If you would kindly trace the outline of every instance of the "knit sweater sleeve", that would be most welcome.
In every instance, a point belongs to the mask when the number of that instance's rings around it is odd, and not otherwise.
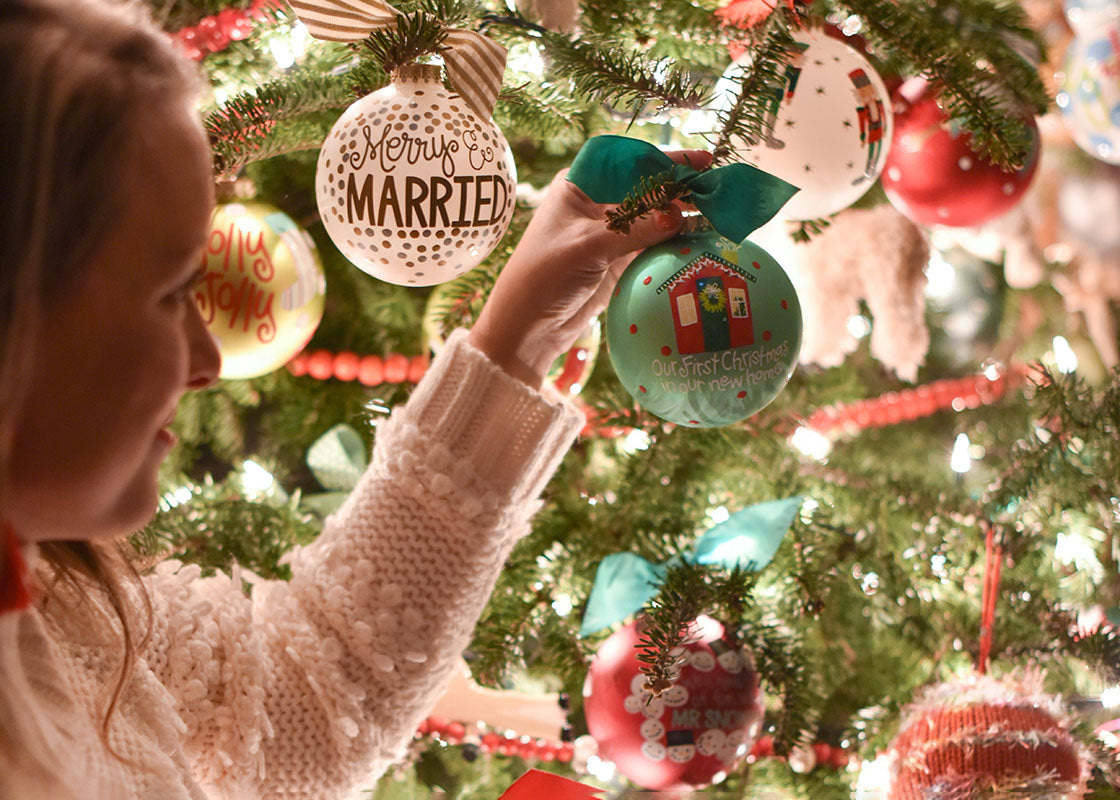
[[[454,335],[408,402],[379,427],[372,462],[355,490],[312,545],[291,554],[292,581],[257,583],[247,599],[234,576],[198,577],[198,569],[163,563],[149,579],[156,623],[144,658],[172,695],[185,724],[184,746],[196,778],[213,797],[336,798],[370,785],[403,750],[416,727],[442,691],[515,541],[526,533],[540,493],[582,424],[582,415],[557,397],[548,399],[506,375],[470,345],[462,331]]]

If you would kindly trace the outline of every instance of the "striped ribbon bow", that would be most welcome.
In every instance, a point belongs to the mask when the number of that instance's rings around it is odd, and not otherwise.
[[[462,98],[480,117],[489,118],[500,90],[506,60],[506,48],[484,35],[475,31],[448,29],[441,51],[451,83]],[[291,7],[313,37],[330,41],[352,42],[364,39],[373,30],[394,25],[400,12],[383,0],[289,0]]]

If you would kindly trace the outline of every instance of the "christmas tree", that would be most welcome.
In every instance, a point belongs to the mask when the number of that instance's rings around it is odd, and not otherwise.
[[[987,690],[984,708],[1022,696],[1051,715],[1038,728],[989,719],[987,746],[1032,742],[1073,765],[1027,749],[1027,768],[977,776],[948,755],[950,782],[889,797],[1120,797],[1110,713],[1120,691],[1120,549],[1120,360],[1111,303],[1120,299],[1120,3],[1041,2],[832,0],[772,5],[764,0],[517,0],[401,0],[358,24],[355,12],[379,3],[338,3],[349,31],[334,36],[314,2],[151,0],[153,14],[200,70],[220,201],[207,258],[295,271],[299,290],[266,306],[255,283],[204,282],[199,297],[228,363],[222,382],[186,398],[174,424],[182,444],[164,467],[161,513],[134,541],[149,562],[173,556],[202,566],[286,578],[285,551],[314,537],[364,467],[380,421],[403,401],[450,330],[472,322],[549,179],[597,134],[625,135],[657,146],[711,150],[715,169],[746,161],[799,187],[797,212],[766,225],[750,237],[791,274],[805,321],[798,368],[777,398],[745,419],[715,428],[658,418],[626,391],[597,326],[553,370],[553,383],[587,410],[587,427],[548,488],[545,505],[505,568],[464,659],[470,671],[418,733],[408,759],[369,790],[373,798],[496,798],[529,766],[577,778],[613,797],[636,796],[651,783],[620,774],[610,755],[618,745],[590,736],[584,689],[593,655],[640,611],[641,667],[633,718],[654,720],[686,672],[714,668],[689,654],[697,618],[717,620],[737,674],[750,674],[761,730],[729,723],[705,743],[650,727],[651,763],[701,760],[726,747],[732,768],[698,781],[710,797],[887,797],[884,778],[918,748],[908,724]],[[354,103],[422,69],[413,64],[445,65],[428,118],[400,124],[456,126],[487,137],[480,154],[504,168],[473,182],[331,185],[328,148],[341,163],[351,145],[333,130]],[[665,167],[624,188],[606,224],[621,228],[669,200],[697,198],[696,177]],[[505,49],[500,92],[492,99],[456,54],[484,39]],[[385,217],[443,219],[449,235],[425,232],[365,265],[364,247],[393,234]],[[657,581],[634,605],[607,600],[606,565],[625,563]],[[701,300],[705,320],[749,316],[729,277]],[[420,160],[420,132],[379,146],[399,164]],[[332,229],[334,202],[370,229]],[[779,522],[759,511],[788,498]],[[379,281],[378,270],[415,277]]]

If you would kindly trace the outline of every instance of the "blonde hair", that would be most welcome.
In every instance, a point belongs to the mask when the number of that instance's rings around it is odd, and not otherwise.
[[[108,0],[3,0],[0,4],[0,126],[6,146],[0,168],[0,522],[8,492],[14,429],[42,314],[82,270],[127,201],[120,184],[131,138],[152,105],[190,102],[197,87],[196,75],[136,3]],[[137,605],[129,586],[139,586],[120,545],[66,540],[40,545],[46,599],[63,587],[103,594],[121,622],[124,655],[120,677],[105,711],[101,734],[107,743],[108,724],[134,663],[137,644],[131,612]],[[45,781],[57,768],[43,739],[51,738],[25,718],[30,713],[19,693],[30,688],[10,672],[19,669],[15,621],[0,619],[11,630],[0,644],[0,766],[0,772],[36,764]],[[53,613],[68,613],[72,605],[56,602]]]

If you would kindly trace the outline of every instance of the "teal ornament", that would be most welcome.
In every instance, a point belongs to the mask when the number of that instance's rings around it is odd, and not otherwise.
[[[730,515],[727,520],[712,527],[700,537],[693,552],[672,558],[661,564],[654,564],[633,553],[625,552],[610,554],[600,562],[581,625],[580,636],[586,636],[625,619],[643,608],[656,594],[667,571],[682,560],[703,565],[718,565],[728,569],[739,568],[755,572],[760,571],[770,563],[803,501],[801,495],[752,505]]]
[[[717,427],[732,424],[755,414],[773,400],[789,380],[795,368],[802,335],[802,313],[796,293],[786,273],[766,251],[749,241],[735,242],[710,230],[687,233],[641,252],[622,275],[607,309],[606,334],[610,358],[619,380],[641,406],[665,420],[690,427]]]

